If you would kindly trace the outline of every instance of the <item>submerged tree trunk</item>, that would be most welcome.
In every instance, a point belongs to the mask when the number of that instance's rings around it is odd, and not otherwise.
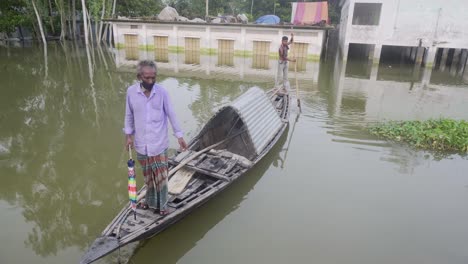
[[[64,41],[65,37],[66,24],[65,19],[65,11],[64,4],[63,0],[55,0],[55,3],[59,12],[60,15],[61,27],[60,41]]]
[[[67,35],[69,39],[74,39],[74,34],[72,30],[72,23],[71,6],[69,1],[69,4],[67,5],[68,9],[67,7],[68,15],[67,14],[68,19],[68,23],[66,23],[68,28],[67,27],[68,31]]]
[[[88,24],[87,13],[86,9],[85,0],[81,0],[82,5],[84,29],[85,41],[86,46],[89,46],[88,27]]]
[[[47,44],[44,33],[42,25],[42,22],[34,0],[32,0],[33,9],[34,9],[37,19],[39,28],[41,33],[43,43],[44,55],[45,76],[47,79],[48,75],[48,70],[47,51]]]
[[[52,7],[51,0],[48,0],[49,8],[49,19],[51,27],[52,33],[52,35],[55,35],[55,30],[52,17]]]
[[[73,39],[76,39],[77,33],[76,15],[76,0],[71,0],[72,5],[71,16],[73,35]]]
[[[110,29],[110,37],[109,42],[111,46],[112,44],[113,39],[115,42],[114,38],[113,29],[113,24],[111,24]],[[116,0],[113,0],[112,10],[111,17],[114,18],[116,6]]]
[[[32,2],[33,8],[36,15],[37,20],[41,35],[44,46],[46,46],[46,40],[42,25],[42,22],[36,6],[35,1],[35,0],[30,1]]]
[[[102,40],[103,28],[103,20],[105,13],[105,6],[106,0],[102,0],[102,7],[101,18],[99,27],[99,31],[97,41],[99,44]]]

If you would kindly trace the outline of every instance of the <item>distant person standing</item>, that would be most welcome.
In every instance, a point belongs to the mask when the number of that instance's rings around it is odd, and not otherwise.
[[[288,79],[288,62],[290,61],[294,62],[297,60],[293,59],[289,59],[288,56],[289,45],[293,43],[293,39],[294,35],[295,34],[291,33],[291,37],[289,43],[288,41],[288,37],[283,35],[282,39],[282,43],[278,50],[279,54],[278,69],[277,75],[276,86],[280,86],[280,82],[281,78],[283,80],[283,84],[282,84],[284,89],[287,89]]]
[[[147,188],[145,201],[140,204],[141,208],[146,209],[151,208],[163,215],[167,214],[168,190],[168,164],[167,149],[169,144],[168,131],[168,120],[170,121],[175,135],[182,151],[188,147],[185,141],[168,94],[164,87],[155,83],[157,74],[157,68],[155,62],[147,60],[139,62],[137,66],[137,77],[140,82],[128,87],[126,99],[125,124],[124,131],[126,135],[126,147],[131,148],[134,146],[137,153],[137,158],[143,169],[143,174]]]

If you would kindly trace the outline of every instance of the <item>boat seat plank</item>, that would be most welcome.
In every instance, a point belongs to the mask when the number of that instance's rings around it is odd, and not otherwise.
[[[195,173],[195,171],[191,169],[185,168],[181,168],[171,177],[168,183],[169,193],[176,195],[181,193],[185,188],[187,184]]]
[[[192,178],[188,185],[184,190],[183,192],[178,195],[175,195],[171,197],[170,202],[177,200],[179,201],[183,200],[190,195],[195,192],[206,182],[198,178]]]

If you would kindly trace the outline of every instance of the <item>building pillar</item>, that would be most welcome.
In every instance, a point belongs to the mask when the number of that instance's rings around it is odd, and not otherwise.
[[[461,76],[464,72],[465,70],[468,57],[468,50],[464,49],[462,49],[461,56],[460,65],[459,69],[458,74],[459,75]]]
[[[168,40],[169,52],[170,48],[171,44],[173,45],[171,46],[175,46],[176,52],[176,59],[174,71],[177,73],[179,72],[179,61],[181,58],[181,56],[179,56],[179,40],[178,31],[178,27],[177,25],[173,25],[173,29],[172,30],[173,32],[172,37],[173,35],[175,39],[176,40],[171,43],[171,39],[170,36]]]
[[[443,48],[442,56],[441,59],[439,67],[440,71],[445,71],[447,58],[448,57],[448,53],[449,49],[447,48]]]
[[[370,80],[372,81],[376,81],[377,77],[378,71],[379,66],[377,65],[371,65]]]
[[[430,83],[431,73],[432,75],[432,70],[434,66],[437,49],[436,47],[428,47],[427,50],[427,54],[426,58],[425,67],[421,81],[422,85],[427,85]]]
[[[349,43],[344,45],[343,54],[343,61],[347,61],[348,59]]]
[[[434,69],[427,67],[423,69],[425,70],[424,71],[422,77],[421,84],[424,86],[429,84],[430,82],[432,71]]]
[[[411,47],[411,54],[410,58],[411,62],[415,62],[416,61],[416,57],[418,49],[418,47]]]
[[[142,27],[142,31],[143,37],[142,35],[143,41],[143,43],[141,43],[146,51],[147,47],[147,41],[148,43],[147,36],[147,29],[145,24],[143,24]]]
[[[457,72],[460,59],[461,51],[461,49],[455,49],[452,60],[450,68],[450,74],[454,76],[455,76]]]
[[[466,68],[467,67],[466,64],[468,64],[468,60],[465,64],[465,71],[464,69],[463,76],[463,80],[466,82],[468,82],[468,70]]]
[[[383,45],[377,44],[374,45],[373,64],[376,65],[374,64],[379,65],[380,61],[382,46]]]
[[[421,65],[422,62],[425,49],[424,47],[418,47],[417,49],[415,61],[415,64],[417,64]]]

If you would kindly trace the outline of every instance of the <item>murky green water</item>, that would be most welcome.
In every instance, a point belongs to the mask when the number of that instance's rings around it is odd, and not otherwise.
[[[433,72],[430,78],[422,73],[409,74],[410,68],[381,65],[378,69],[345,70],[346,65],[337,60],[330,59],[326,62],[304,64],[305,69],[297,74],[303,113],[293,107],[288,132],[274,149],[250,172],[224,192],[182,221],[150,240],[122,249],[122,255],[132,263],[416,263],[467,263],[468,256],[468,161],[459,155],[436,155],[380,140],[368,134],[364,128],[368,123],[392,119],[424,119],[439,116],[468,119],[468,86],[461,76],[455,82],[445,72]],[[41,48],[0,48],[0,124],[0,164],[2,183],[0,187],[0,263],[76,263],[89,245],[127,201],[125,156],[122,131],[126,87],[134,81],[134,61],[127,61],[123,53],[94,50],[91,69],[84,49],[52,44],[48,47],[47,68]],[[264,69],[252,69],[253,61],[248,58],[234,58],[234,67],[219,65],[216,56],[202,56],[196,65],[184,64],[184,54],[169,54],[167,63],[160,63],[159,81],[168,89],[188,139],[196,133],[218,107],[234,99],[252,85],[267,89],[273,85],[276,71],[273,60]],[[99,262],[116,263],[117,253]],[[151,58],[152,53],[142,53],[138,56]],[[290,80],[294,87],[294,72],[290,71]],[[171,139],[171,147],[176,147],[175,139]],[[348,67],[358,66],[348,61]]]

